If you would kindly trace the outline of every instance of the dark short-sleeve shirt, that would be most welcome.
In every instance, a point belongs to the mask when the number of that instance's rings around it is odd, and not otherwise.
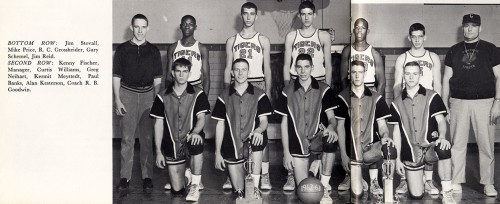
[[[113,63],[113,76],[121,78],[122,85],[134,89],[145,87],[151,87],[155,78],[161,78],[163,74],[161,60],[161,56],[158,48],[147,41],[140,45],[135,44],[130,40],[119,45],[115,51]]]
[[[178,142],[186,142],[186,134],[190,133],[197,123],[197,115],[203,113],[207,114],[210,113],[210,106],[206,94],[199,88],[188,84],[187,88],[181,95],[177,95],[173,90],[173,83],[164,91],[157,95],[151,108],[150,115],[155,118],[164,119],[164,128],[163,141],[167,140],[173,143]],[[204,138],[203,130],[198,134]]]
[[[425,147],[429,146],[431,142],[439,139],[438,126],[435,116],[443,113],[445,117],[447,113],[446,108],[441,98],[435,91],[427,89],[420,85],[420,87],[416,94],[413,98],[409,97],[405,88],[401,95],[395,99],[391,106],[391,116],[389,119],[389,124],[398,124],[401,132],[401,138],[402,148],[411,148],[415,145]]]
[[[365,86],[363,94],[359,97],[352,93],[349,88],[342,91],[339,95],[338,102],[339,100],[339,107],[335,111],[336,118],[339,119],[346,120],[346,138],[348,138],[346,142],[352,150],[356,150],[356,158],[358,159],[362,158],[362,151],[353,146],[360,147],[363,149],[367,146],[379,141],[381,139],[378,133],[378,125],[375,123],[380,120],[389,118],[391,115],[384,98],[376,92],[371,90]]]
[[[264,91],[248,83],[247,89],[240,95],[234,88],[234,84],[231,85],[229,89],[224,90],[220,95],[217,100],[211,117],[217,120],[221,120],[225,121],[225,129],[224,133],[225,141],[236,141],[237,140],[243,142],[247,140],[250,133],[260,126],[260,121],[259,117],[271,115],[273,111],[270,101]],[[265,130],[262,134],[267,134]]]
[[[334,93],[327,84],[318,81],[311,76],[312,82],[306,91],[299,83],[299,79],[295,79],[284,88],[276,108],[275,112],[283,116],[287,116],[289,141],[290,145],[300,145],[300,147],[289,147],[292,149],[302,149],[302,153],[307,154],[309,146],[309,141],[317,136],[316,134],[322,129],[320,125],[327,127],[328,123],[326,112],[334,110],[337,106],[334,99]]]
[[[450,85],[450,96],[459,99],[483,99],[495,97],[495,84],[496,82],[492,67],[500,64],[500,54],[495,45],[484,40],[480,40],[475,43],[469,43],[461,42],[451,47],[448,51],[445,58],[445,65],[451,67],[453,70],[453,74],[449,81]]]

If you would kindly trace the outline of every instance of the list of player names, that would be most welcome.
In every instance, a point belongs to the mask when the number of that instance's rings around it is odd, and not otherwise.
[[[93,87],[99,85],[100,75],[99,77],[100,68],[98,59],[99,49],[99,43],[97,40],[63,41],[36,41],[12,40],[7,42],[7,77],[7,91],[15,93],[31,92],[43,89],[49,89],[65,87]]]

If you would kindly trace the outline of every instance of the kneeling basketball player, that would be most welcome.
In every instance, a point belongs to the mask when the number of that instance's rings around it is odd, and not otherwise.
[[[172,73],[174,82],[167,86],[166,90],[161,92],[156,96],[151,110],[150,115],[157,119],[154,126],[155,136],[156,158],[156,165],[163,169],[167,164],[172,187],[172,194],[184,194],[186,185],[185,178],[186,159],[191,156],[192,164],[192,179],[189,192],[186,198],[187,201],[198,201],[200,195],[199,190],[203,161],[204,134],[203,129],[205,122],[205,115],[210,112],[210,106],[207,97],[201,88],[195,87],[188,83],[188,79],[190,74],[191,62],[184,58],[178,58],[172,65]]]
[[[424,165],[430,163],[438,162],[438,170],[442,185],[443,203],[456,203],[452,197],[451,180],[451,145],[449,141],[444,138],[447,130],[445,117],[447,113],[446,108],[440,96],[435,91],[424,88],[419,82],[422,73],[422,69],[418,62],[413,61],[405,64],[403,70],[403,74],[405,85],[401,95],[394,100],[391,106],[391,112],[392,116],[389,120],[389,124],[394,124],[394,141],[397,147],[399,156],[396,162],[396,168],[398,173],[406,175],[410,197],[420,199],[424,196],[424,183],[422,179],[423,173]]]

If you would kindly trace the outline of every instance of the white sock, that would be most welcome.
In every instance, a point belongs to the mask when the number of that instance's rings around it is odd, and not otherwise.
[[[259,187],[260,175],[261,174],[251,174],[252,177],[254,181],[254,187],[258,187],[257,188]]]
[[[429,171],[425,170],[424,173],[425,181],[431,180],[432,182],[433,172],[434,171]]]
[[[451,182],[450,180],[448,181],[441,181],[442,189],[444,192],[451,190]]]
[[[378,177],[378,169],[369,169],[369,172],[370,180],[379,180],[377,179]]]
[[[269,162],[262,162],[262,171],[261,169],[262,174],[266,174],[269,173]]]
[[[331,177],[332,176],[328,176],[321,174],[321,182],[325,188],[329,185],[329,181]]]
[[[199,184],[201,180],[201,175],[194,175],[193,173],[192,178],[191,184],[199,185]]]

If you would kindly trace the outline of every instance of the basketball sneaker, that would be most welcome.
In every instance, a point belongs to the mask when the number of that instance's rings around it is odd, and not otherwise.
[[[339,191],[342,191],[349,190],[351,185],[350,178],[350,176],[347,172],[344,179],[339,185],[338,188]]]
[[[226,190],[232,189],[232,185],[231,181],[229,177],[228,176],[225,182],[222,187],[225,191]]]
[[[372,181],[371,179],[371,183],[370,192],[375,195],[382,195],[383,193],[383,189],[379,186],[378,181],[377,179],[373,179]]]
[[[490,185],[492,184],[489,185],[485,185],[484,190],[485,195],[487,195],[489,197],[493,197],[497,196],[497,191],[495,189],[494,185]]]
[[[186,168],[186,169],[185,173],[186,185],[190,185],[192,180],[192,178],[191,180],[192,174],[190,168]],[[200,179],[200,182],[198,186],[199,190],[203,190],[204,189],[204,185],[202,183]]]
[[[424,184],[425,188],[425,192],[427,192],[429,194],[433,195],[437,195],[439,194],[439,190],[434,186],[432,180],[426,180]]]
[[[320,202],[321,203],[325,202],[326,203],[332,203],[333,201],[333,200],[330,196],[330,194],[328,190],[325,189],[327,188],[325,185],[325,188],[323,196]]]
[[[198,201],[198,200],[200,196],[199,188],[198,185],[194,184],[192,185],[190,185],[190,189],[188,195],[186,197],[186,201]]]
[[[395,192],[398,194],[403,194],[407,192],[408,191],[408,187],[407,184],[406,179],[402,179],[400,182],[399,186],[396,188]]]
[[[291,191],[295,190],[295,184],[294,175],[292,174],[288,174],[287,176],[287,180],[283,187],[283,190],[287,191]]]
[[[267,174],[262,174],[260,184],[260,188],[264,190],[270,190],[272,187],[270,183],[269,173],[265,173]]]
[[[443,196],[442,201],[443,204],[456,204],[456,203],[453,197],[453,190],[448,190],[450,191],[443,192]]]

